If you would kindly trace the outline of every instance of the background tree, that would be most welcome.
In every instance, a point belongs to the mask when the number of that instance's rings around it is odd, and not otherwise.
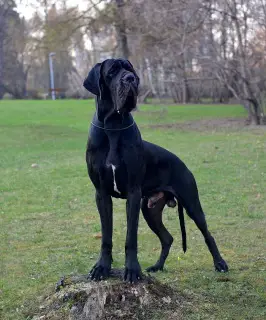
[[[266,0],[147,0],[88,0],[82,3],[82,10],[79,5],[73,6],[66,0],[60,0],[55,3],[50,0],[41,0],[33,17],[28,20],[22,19],[16,11],[14,0],[0,0],[0,99],[6,91],[15,97],[49,95],[49,77],[48,56],[50,52],[57,52],[54,60],[55,72],[55,86],[60,89],[59,97],[84,97],[88,95],[82,87],[82,82],[89,69],[96,63],[110,57],[121,57],[131,59],[141,79],[140,101],[145,101],[149,96],[160,100],[171,99],[175,102],[184,103],[192,102],[197,103],[227,103],[231,101],[240,102],[249,111],[248,123],[261,124],[265,122],[265,104],[266,86],[265,81],[266,63],[264,54],[266,47]]]
[[[24,54],[27,40],[26,39],[26,27],[25,20],[20,18],[17,12],[15,3],[11,0],[4,0],[0,2],[0,99],[6,92],[12,95],[16,98],[24,98],[26,91],[26,84],[27,80],[28,66],[24,59]]]

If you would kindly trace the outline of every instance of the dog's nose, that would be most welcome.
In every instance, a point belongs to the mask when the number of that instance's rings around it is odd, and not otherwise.
[[[133,74],[126,74],[123,79],[124,81],[129,82],[134,82],[135,80],[135,78]]]

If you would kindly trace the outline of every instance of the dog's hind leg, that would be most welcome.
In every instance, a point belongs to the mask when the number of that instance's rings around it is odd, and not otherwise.
[[[161,252],[160,256],[158,260],[155,264],[147,269],[148,272],[155,272],[159,270],[163,270],[164,264],[167,257],[169,253],[170,248],[173,242],[173,238],[164,225],[162,221],[162,215],[163,209],[166,203],[165,197],[159,199],[154,207],[150,208],[148,206],[148,199],[142,199],[142,212],[145,219],[147,223],[153,232],[157,235],[160,240],[161,244]]]
[[[211,254],[213,258],[214,264],[216,271],[222,272],[226,272],[228,271],[228,267],[226,263],[221,256],[215,241],[213,237],[209,231],[207,225],[204,212],[203,213],[199,199],[197,198],[196,200],[191,202],[191,198],[190,201],[186,203],[188,204],[184,204],[184,206],[189,216],[195,223],[203,235],[206,243]]]

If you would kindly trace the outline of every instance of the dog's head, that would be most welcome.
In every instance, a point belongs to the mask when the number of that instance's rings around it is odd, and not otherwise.
[[[136,107],[138,91],[139,79],[132,65],[128,60],[120,59],[107,59],[101,63],[97,63],[91,70],[88,75],[83,84],[86,89],[97,96],[102,101],[110,105],[110,101],[112,102],[110,107],[119,113],[123,113],[132,111]]]

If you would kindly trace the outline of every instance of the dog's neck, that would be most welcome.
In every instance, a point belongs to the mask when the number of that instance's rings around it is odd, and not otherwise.
[[[118,151],[117,153],[119,140],[124,131],[135,125],[134,119],[130,113],[125,113],[121,114],[116,111],[114,107],[106,111],[102,107],[99,103],[101,103],[97,98],[96,105],[96,111],[93,118],[92,125],[103,130],[108,137],[109,145],[109,150],[106,162],[109,165],[118,166],[120,161],[119,162]],[[101,118],[104,116],[103,120]]]
[[[134,124],[134,120],[131,114],[126,112],[127,113],[118,113],[113,104],[107,101],[103,100],[102,100],[98,97],[97,96],[96,103],[96,112],[93,119],[93,124],[94,124],[99,127],[100,127],[106,131],[121,131],[128,128],[129,126]]]

